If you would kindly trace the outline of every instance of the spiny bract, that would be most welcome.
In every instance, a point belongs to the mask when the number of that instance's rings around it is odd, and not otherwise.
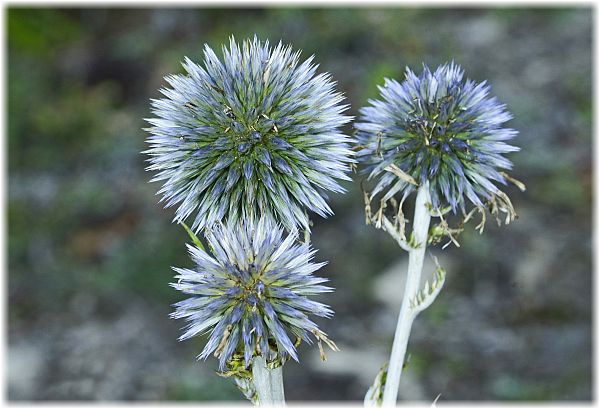
[[[502,142],[516,137],[517,131],[501,126],[512,117],[495,97],[489,96],[489,86],[484,82],[477,84],[470,80],[463,81],[463,70],[452,62],[441,66],[433,73],[424,65],[422,74],[418,77],[407,67],[403,83],[388,79],[379,88],[383,100],[369,100],[371,106],[360,109],[360,122],[355,124],[357,138],[360,148],[357,154],[359,162],[363,163],[371,178],[380,178],[371,195],[386,191],[384,199],[388,199],[398,192],[407,194],[415,188],[408,180],[384,169],[393,164],[410,176],[420,185],[429,179],[432,204],[435,208],[450,206],[455,212],[457,207],[465,209],[465,196],[478,207],[500,193],[493,181],[507,184],[501,169],[511,169],[512,163],[502,155],[520,149]]]
[[[232,36],[228,49],[223,45],[223,63],[207,44],[204,50],[204,68],[186,58],[183,65],[188,75],[172,75],[165,78],[172,88],[160,90],[166,98],[152,100],[153,113],[159,118],[147,119],[153,126],[147,129],[152,135],[148,138],[151,169],[159,171],[152,181],[165,181],[159,192],[169,207],[179,203],[175,219],[180,222],[198,210],[191,228],[197,231],[227,217],[238,220],[265,214],[291,228],[298,226],[308,229],[308,218],[305,207],[324,217],[333,213],[319,189],[344,192],[337,179],[349,180],[347,173],[351,162],[350,137],[342,134],[338,128],[349,121],[350,117],[342,115],[348,105],[340,105],[343,96],[335,91],[329,73],[315,74],[318,65],[312,64],[313,56],[299,65],[299,52],[293,53],[291,47],[278,44],[274,49],[254,38],[238,46]]]
[[[327,305],[307,299],[307,296],[333,291],[323,284],[326,279],[316,277],[311,274],[327,263],[311,263],[315,251],[307,244],[298,244],[295,231],[283,239],[283,230],[264,217],[255,225],[247,223],[216,225],[206,236],[213,255],[195,246],[188,246],[192,258],[196,265],[195,270],[176,268],[178,282],[171,285],[191,297],[175,304],[174,318],[184,318],[189,322],[180,341],[210,331],[209,340],[198,358],[205,359],[213,352],[218,356],[221,370],[235,354],[243,357],[244,366],[248,366],[253,356],[260,355],[271,360],[272,351],[283,360],[290,356],[297,361],[295,346],[289,336],[311,343],[309,332],[319,340],[326,338],[307,314],[329,318],[333,313]]]

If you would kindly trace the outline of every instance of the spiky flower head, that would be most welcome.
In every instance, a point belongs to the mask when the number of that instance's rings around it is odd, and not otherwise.
[[[342,115],[348,105],[341,105],[342,95],[334,91],[334,83],[327,73],[315,74],[317,69],[312,56],[300,64],[299,53],[280,43],[273,48],[255,38],[238,45],[232,37],[228,48],[223,46],[223,62],[207,44],[204,49],[204,68],[187,58],[183,64],[186,75],[172,75],[165,78],[172,88],[160,90],[166,98],[152,100],[153,113],[158,117],[148,120],[153,126],[147,129],[152,135],[148,138],[151,169],[159,171],[152,181],[165,181],[160,191],[167,206],[178,205],[175,220],[180,222],[197,211],[191,228],[197,231],[227,217],[236,220],[246,217],[256,220],[263,213],[291,229],[297,225],[308,229],[307,208],[324,217],[332,213],[321,191],[344,192],[337,180],[348,180],[347,172],[352,161],[349,146],[350,138],[340,132],[340,127],[352,118]]]
[[[191,257],[196,264],[194,269],[174,268],[178,282],[171,285],[191,297],[175,304],[176,309],[171,317],[184,319],[189,322],[180,340],[184,340],[199,334],[210,333],[208,341],[198,358],[205,359],[213,352],[219,359],[220,369],[236,358],[247,367],[254,356],[262,356],[269,360],[278,359],[283,363],[289,356],[297,361],[296,346],[301,340],[311,343],[311,334],[319,341],[330,342],[313,321],[308,318],[309,313],[320,317],[330,317],[333,313],[328,306],[307,297],[333,290],[323,284],[327,279],[315,277],[312,273],[327,263],[312,263],[315,251],[307,244],[298,243],[295,231],[284,238],[283,230],[267,218],[263,218],[253,225],[249,223],[216,225],[206,235],[212,254],[194,246],[188,246]]]
[[[415,188],[415,184],[422,185],[428,180],[433,208],[450,206],[455,212],[458,206],[464,211],[466,198],[477,207],[498,196],[504,203],[506,197],[493,182],[506,183],[506,176],[501,170],[511,169],[512,163],[502,155],[519,149],[504,142],[516,136],[517,131],[503,126],[512,117],[503,104],[489,94],[490,87],[485,82],[477,83],[470,80],[463,80],[463,70],[453,63],[440,66],[433,73],[425,64],[419,77],[407,67],[404,81],[400,83],[386,78],[384,86],[379,87],[382,99],[369,101],[371,105],[360,110],[361,116],[355,127],[359,146],[358,159],[369,173],[369,178],[379,179],[372,195],[385,191],[384,199],[388,199],[398,192],[408,194]]]

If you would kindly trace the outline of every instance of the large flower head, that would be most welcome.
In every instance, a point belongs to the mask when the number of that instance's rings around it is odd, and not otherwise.
[[[441,66],[433,72],[425,65],[419,77],[407,68],[403,83],[387,79],[380,89],[382,100],[369,100],[371,106],[360,109],[360,122],[355,124],[358,142],[361,148],[357,154],[359,162],[363,163],[371,178],[377,178],[378,182],[373,191],[373,195],[383,191],[388,199],[397,192],[407,194],[414,189],[414,182],[421,185],[429,181],[432,204],[435,208],[450,206],[455,212],[457,207],[465,209],[465,198],[479,207],[501,193],[494,182],[507,183],[502,170],[512,168],[511,162],[502,155],[519,149],[504,142],[516,136],[517,132],[502,125],[512,117],[505,107],[489,94],[490,87],[485,82],[479,83],[463,79],[463,70],[452,62]]]
[[[333,213],[325,200],[323,191],[344,192],[337,180],[350,178],[346,175],[352,162],[348,136],[341,133],[339,128],[351,118],[342,114],[348,107],[340,104],[343,96],[334,91],[334,85],[329,74],[315,74],[317,68],[311,57],[300,64],[299,53],[280,43],[272,49],[267,42],[261,43],[255,38],[238,45],[232,37],[228,48],[223,47],[223,62],[207,44],[204,50],[204,68],[186,58],[183,64],[187,74],[165,77],[171,88],[160,90],[166,98],[152,100],[153,113],[158,117],[148,120],[153,126],[147,129],[152,134],[148,139],[151,166],[147,169],[159,171],[153,180],[165,181],[159,192],[169,207],[178,204],[175,220],[180,222],[197,211],[191,228],[199,230],[227,217],[237,220],[247,217],[256,219],[263,213],[290,228],[298,226],[308,228],[307,208],[324,217]]]
[[[206,235],[212,254],[194,246],[189,246],[190,255],[197,266],[193,269],[176,268],[178,282],[171,285],[191,297],[175,304],[174,318],[183,318],[189,322],[180,340],[209,332],[209,340],[198,358],[205,359],[212,353],[218,356],[221,370],[235,355],[243,357],[244,366],[248,366],[252,358],[259,355],[269,359],[279,358],[283,361],[289,357],[297,360],[295,344],[301,340],[311,343],[311,335],[319,341],[330,342],[308,315],[330,317],[333,313],[327,305],[308,299],[308,296],[331,291],[330,287],[323,285],[326,279],[316,277],[311,274],[325,264],[311,262],[315,252],[309,245],[298,243],[296,232],[284,237],[283,230],[275,225],[268,219],[264,218],[254,225],[249,223],[217,225]]]

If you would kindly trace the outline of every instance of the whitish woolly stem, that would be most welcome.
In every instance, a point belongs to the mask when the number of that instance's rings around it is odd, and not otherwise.
[[[284,406],[285,404],[283,381],[282,366],[277,367],[273,369],[269,369],[267,366],[265,357],[259,357],[254,358],[252,366],[253,381],[258,397],[258,402],[259,406]]]
[[[428,231],[431,217],[427,205],[430,201],[429,184],[427,183],[418,188],[414,214],[412,236],[411,242],[415,247],[409,250],[409,263],[405,287],[398,321],[392,348],[384,390],[382,405],[386,407],[392,407],[396,405],[401,374],[412,324],[416,315],[411,306],[411,302],[416,296],[419,289],[424,257],[427,244]]]

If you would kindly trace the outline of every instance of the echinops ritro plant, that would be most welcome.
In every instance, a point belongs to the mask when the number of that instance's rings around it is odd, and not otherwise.
[[[512,182],[524,191],[524,185],[506,174],[513,165],[503,154],[518,151],[517,147],[507,144],[518,132],[503,125],[512,117],[503,104],[489,94],[490,87],[484,82],[478,83],[463,79],[463,70],[453,63],[443,65],[432,71],[424,64],[422,74],[417,75],[407,67],[404,81],[400,83],[392,79],[385,79],[384,85],[379,87],[382,99],[370,100],[370,106],[360,109],[360,118],[356,124],[357,158],[368,178],[377,182],[370,192],[364,191],[366,222],[389,233],[408,254],[408,266],[404,291],[389,362],[384,365],[365,397],[365,404],[391,406],[396,404],[400,379],[412,324],[417,315],[431,304],[440,292],[445,280],[445,270],[434,260],[437,266],[431,282],[427,281],[420,289],[420,281],[427,244],[435,244],[445,236],[458,246],[457,236],[475,211],[479,211],[483,219],[477,227],[481,233],[485,224],[485,214],[488,209],[500,224],[499,212],[506,213],[505,224],[517,217],[510,199],[497,185]],[[411,232],[406,236],[403,204],[406,198],[415,190],[416,196]],[[443,216],[449,212],[457,213],[459,209],[463,218],[456,228],[451,228]],[[370,203],[379,195],[379,209],[373,214]],[[440,223],[430,228],[431,218],[440,218]],[[467,200],[475,207],[466,212]],[[402,195],[399,203],[395,197],[396,193]]]
[[[325,199],[324,191],[343,192],[338,180],[349,180],[347,173],[353,161],[349,147],[350,138],[339,131],[351,118],[342,114],[348,107],[342,104],[343,96],[334,91],[334,83],[327,73],[316,74],[317,66],[311,57],[300,64],[299,53],[280,43],[273,48],[255,38],[238,45],[232,36],[228,48],[224,46],[222,62],[207,44],[204,49],[204,65],[200,66],[186,58],[183,64],[186,74],[165,77],[171,88],[160,89],[165,98],[152,100],[152,107],[156,118],[149,119],[149,170],[159,171],[153,180],[164,182],[159,192],[168,206],[177,205],[175,221],[183,221],[196,212],[191,229],[198,231],[226,218],[236,221],[247,219],[255,220],[262,214],[282,223],[289,229],[297,227],[309,230],[308,209],[324,217],[333,214]]]
[[[219,224],[206,233],[210,253],[192,244],[187,247],[196,266],[192,269],[176,268],[178,282],[171,285],[190,297],[175,304],[176,309],[172,317],[185,319],[188,323],[180,340],[207,333],[211,334],[198,359],[205,359],[212,354],[219,357],[219,369],[232,368],[243,362],[243,368],[249,367],[254,357],[261,356],[270,361],[276,361],[281,364],[290,357],[297,360],[296,347],[301,340],[312,343],[311,337],[315,338],[320,345],[322,340],[335,349],[334,345],[308,316],[330,317],[334,314],[327,305],[308,299],[314,295],[330,292],[331,288],[323,284],[327,279],[317,277],[312,274],[326,263],[316,263],[312,261],[315,251],[307,244],[298,242],[298,236],[295,231],[285,237],[283,230],[267,218],[261,218],[257,223]]]
[[[177,304],[173,317],[186,319],[189,324],[181,339],[208,333],[210,338],[198,358],[207,358],[211,353],[219,358],[220,375],[233,377],[241,391],[254,403],[266,405],[284,404],[282,364],[289,358],[297,359],[296,348],[302,340],[316,339],[323,359],[323,342],[333,349],[338,349],[308,316],[328,317],[333,313],[326,305],[310,300],[308,296],[330,291],[324,280],[311,275],[323,264],[311,262],[314,251],[309,248],[310,233],[309,210],[325,217],[333,213],[327,202],[326,192],[344,192],[339,181],[351,179],[346,175],[355,161],[349,145],[353,140],[339,129],[352,119],[344,114],[343,96],[334,90],[335,84],[328,73],[318,73],[312,57],[300,63],[300,53],[279,43],[275,48],[255,37],[238,44],[232,36],[228,47],[222,46],[222,60],[205,44],[203,64],[196,64],[186,57],[183,66],[185,73],[166,77],[169,88],[160,89],[165,98],[151,100],[154,117],[148,119],[149,171],[157,171],[152,181],[164,182],[158,193],[167,207],[177,206],[174,221],[181,223],[195,243],[189,249],[197,269],[177,269],[179,281],[172,285],[192,297]],[[203,233],[209,244],[207,252],[197,235]],[[194,214],[191,229],[184,222]],[[298,239],[303,229],[303,243]],[[285,229],[291,233],[283,239]]]

